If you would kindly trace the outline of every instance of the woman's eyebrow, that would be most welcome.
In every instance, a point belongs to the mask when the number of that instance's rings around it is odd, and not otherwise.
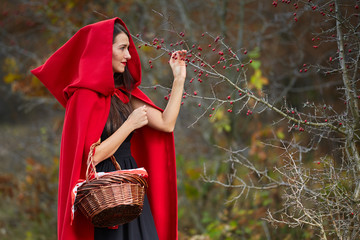
[[[129,44],[127,43],[119,43],[118,47],[119,46],[129,46]]]

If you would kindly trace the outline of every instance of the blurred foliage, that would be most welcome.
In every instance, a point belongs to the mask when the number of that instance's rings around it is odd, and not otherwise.
[[[26,170],[24,176],[17,176],[10,174],[0,176],[0,196],[2,200],[0,203],[0,233],[1,239],[8,240],[12,239],[39,240],[47,240],[56,239],[56,202],[58,177],[58,170],[59,160],[55,158],[50,166],[46,166],[37,162],[33,159],[26,159]]]

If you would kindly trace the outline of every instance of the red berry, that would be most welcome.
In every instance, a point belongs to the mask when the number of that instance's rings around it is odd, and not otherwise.
[[[228,101],[231,97],[229,96],[227,97]]]
[[[220,55],[224,55],[223,51],[219,51],[218,54]]]
[[[194,95],[197,95],[197,93],[198,92],[194,91]]]
[[[250,60],[249,62],[252,63],[254,61]]]
[[[247,50],[246,51],[245,49],[244,54],[247,54]]]
[[[239,70],[241,69],[237,68],[237,72],[239,72]]]

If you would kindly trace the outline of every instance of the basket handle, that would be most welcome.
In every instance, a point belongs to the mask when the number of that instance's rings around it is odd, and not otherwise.
[[[95,165],[94,162],[94,151],[97,146],[100,145],[100,142],[96,142],[91,145],[87,160],[86,180],[88,182],[90,178],[94,173],[96,179],[97,178],[98,178]],[[116,170],[121,170],[121,168],[119,164],[116,160],[116,158],[112,155],[110,158],[112,163],[114,166]]]

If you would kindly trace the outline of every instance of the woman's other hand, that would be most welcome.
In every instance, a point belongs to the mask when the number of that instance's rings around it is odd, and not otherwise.
[[[147,108],[144,104],[144,106],[137,108],[131,113],[126,121],[133,130],[140,128],[148,124],[147,109]]]
[[[185,80],[186,76],[186,65],[185,61],[187,52],[186,50],[180,50],[182,51],[177,51],[172,54],[170,59],[169,63],[173,72],[174,78],[174,80]]]

